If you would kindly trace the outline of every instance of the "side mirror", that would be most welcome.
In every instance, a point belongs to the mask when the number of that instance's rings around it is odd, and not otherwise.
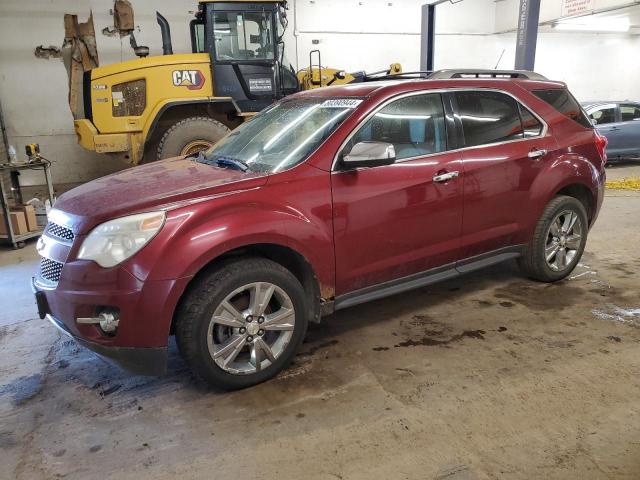
[[[596,119],[594,118],[589,119],[591,120],[592,125],[596,126],[598,123]]]
[[[372,141],[365,141],[355,144],[349,153],[344,155],[342,161],[345,167],[352,168],[371,167],[389,165],[394,163],[396,158],[395,148],[392,144],[384,142]]]

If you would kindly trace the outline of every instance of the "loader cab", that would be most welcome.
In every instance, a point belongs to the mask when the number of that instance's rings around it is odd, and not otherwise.
[[[211,56],[211,61],[215,96],[232,97],[242,111],[251,112],[261,110],[273,102],[300,89],[297,78],[284,55],[284,44],[282,40],[285,24],[284,13],[281,9],[281,2],[202,2],[196,19],[191,22],[192,51],[197,52],[208,52]]]

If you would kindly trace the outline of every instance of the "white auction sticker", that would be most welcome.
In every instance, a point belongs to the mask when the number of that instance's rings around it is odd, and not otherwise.
[[[323,108],[356,108],[363,101],[360,99],[331,99],[329,100],[325,100],[320,106]]]

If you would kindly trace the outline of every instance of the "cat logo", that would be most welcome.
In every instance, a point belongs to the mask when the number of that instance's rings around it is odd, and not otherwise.
[[[198,70],[174,70],[172,73],[173,86],[186,86],[190,90],[197,90],[201,89],[205,82],[205,78],[202,72]]]

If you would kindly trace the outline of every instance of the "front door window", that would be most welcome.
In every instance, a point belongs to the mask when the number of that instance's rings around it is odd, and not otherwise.
[[[589,113],[589,117],[593,120],[595,120],[596,125],[600,125],[612,123],[616,123],[616,110],[615,105],[610,105],[601,107]]]
[[[394,144],[397,160],[437,153],[446,150],[446,135],[444,113],[442,100],[440,94],[427,94],[425,95],[415,95],[400,99],[384,107],[365,123],[346,145],[345,152],[350,151],[354,144],[364,141],[376,141]]]

